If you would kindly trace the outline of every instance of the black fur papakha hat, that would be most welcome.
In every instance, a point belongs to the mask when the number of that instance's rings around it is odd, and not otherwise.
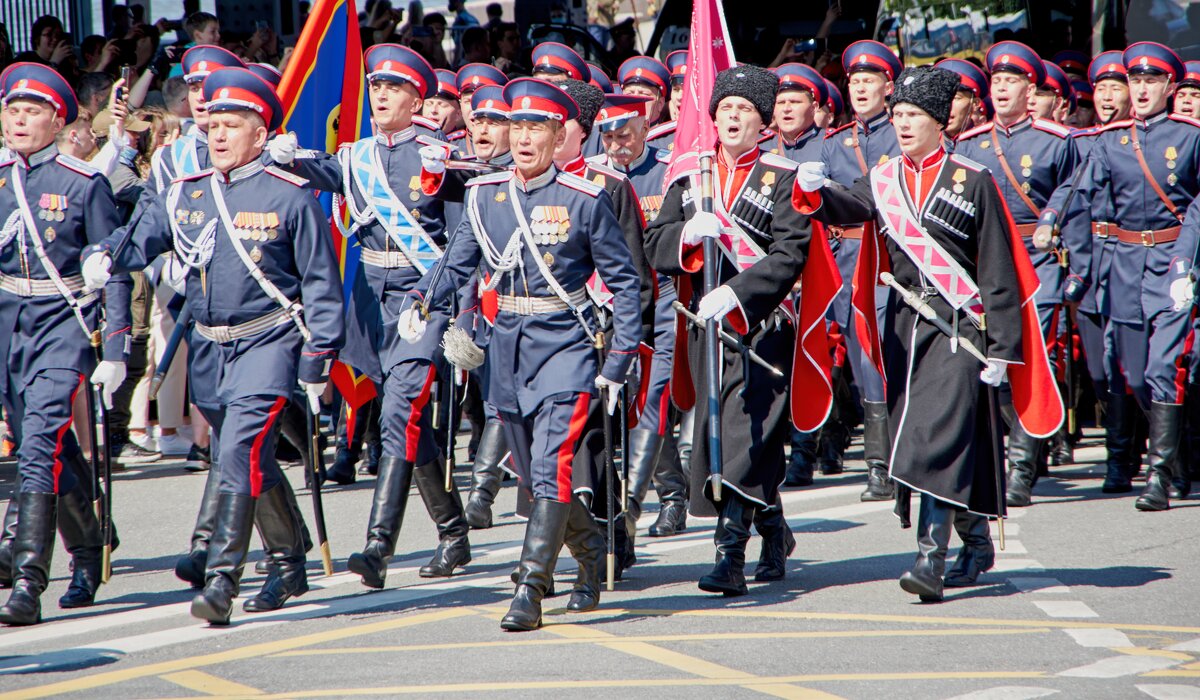
[[[733,96],[741,97],[752,103],[761,117],[764,126],[769,125],[772,120],[776,96],[778,89],[778,77],[770,71],[755,66],[746,65],[734,67],[721,71],[716,78],[709,107],[710,115],[715,118],[718,105],[723,99]]]
[[[895,80],[893,92],[888,102],[890,108],[900,103],[912,104],[929,114],[932,118],[944,127],[948,123],[951,111],[952,103],[961,81],[959,74],[944,69],[924,66],[905,69]]]

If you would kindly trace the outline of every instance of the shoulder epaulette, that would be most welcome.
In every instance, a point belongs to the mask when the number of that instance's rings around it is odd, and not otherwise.
[[[88,177],[92,177],[100,175],[100,171],[86,162],[69,155],[59,153],[56,157],[58,163],[72,170]]]
[[[0,168],[9,167],[14,165],[17,161],[17,159],[9,159],[7,160],[0,161]]]
[[[658,138],[674,131],[677,125],[676,121],[672,120],[658,125],[650,129],[647,134],[647,140]]]
[[[1033,128],[1037,129],[1044,132],[1053,134],[1063,138],[1068,138],[1071,133],[1070,129],[1058,123],[1042,119],[1034,119],[1032,124]]]
[[[177,177],[171,181],[174,183],[177,182],[184,182],[198,180],[211,174],[214,172],[212,168],[208,168],[189,175]]]
[[[977,162],[956,153],[952,153],[949,157],[955,163],[968,168],[976,172],[986,172],[988,171],[987,167]]]
[[[1094,136],[1101,132],[1101,127],[1097,126],[1093,126],[1091,127],[1077,129],[1072,132],[1072,138],[1080,138]]]
[[[412,116],[412,123],[432,131],[440,131],[440,126],[435,122],[423,116],[417,115]]]
[[[507,182],[513,176],[514,171],[509,170],[501,171],[477,176],[468,180],[464,185],[469,187]]]
[[[775,137],[776,133],[772,129],[766,128],[760,132],[760,136],[758,140],[760,144]]]
[[[450,133],[446,135],[447,140],[451,141],[455,141],[464,139],[468,135],[464,129],[460,129]]]
[[[618,171],[601,162],[597,163],[586,161],[588,169],[614,179],[622,180],[626,178],[625,174]]]
[[[853,126],[853,122],[850,122],[839,127],[828,130],[826,134],[826,138],[829,138],[840,132]]]
[[[1200,120],[1180,114],[1170,114],[1168,118],[1173,121],[1184,123],[1194,126],[1200,127]]]
[[[590,166],[599,165],[604,165],[607,159],[607,154],[601,153],[585,158],[585,162]]]
[[[1112,122],[1103,126],[1097,127],[1097,133],[1103,133],[1117,129],[1124,128],[1131,126],[1135,122],[1131,119],[1126,119]]]
[[[557,176],[557,181],[566,186],[584,193],[596,198],[600,193],[604,191],[604,188],[576,175],[560,171]]]
[[[671,161],[672,153],[663,149],[655,149],[655,157],[658,162],[663,163],[670,163]]]
[[[784,156],[767,152],[763,152],[759,157],[759,161],[765,165],[790,171],[794,171],[798,168],[799,163]]]
[[[962,142],[968,139],[984,133],[990,132],[992,128],[992,122],[988,122],[963,132],[957,137],[956,142]]]
[[[309,180],[298,175],[284,170],[276,166],[265,166],[266,172],[278,178],[298,187],[302,187],[308,184]]]

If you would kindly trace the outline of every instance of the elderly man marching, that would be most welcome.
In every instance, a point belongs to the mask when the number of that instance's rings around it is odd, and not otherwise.
[[[774,73],[747,65],[720,72],[716,79],[708,110],[715,123],[719,144],[713,167],[714,208],[723,214],[701,212],[686,179],[679,179],[668,188],[658,217],[647,227],[646,255],[655,270],[681,278],[680,298],[702,321],[727,319],[723,325],[742,336],[742,343],[773,367],[790,367],[796,335],[790,318],[781,307],[807,264],[810,239],[809,221],[792,208],[790,197],[796,162],[758,150],[761,129],[771,119],[778,82]],[[701,590],[735,596],[748,593],[743,567],[752,523],[764,540],[755,578],[758,582],[782,579],[795,542],[784,518],[778,490],[785,473],[784,448],[789,439],[787,375],[749,363],[739,351],[726,349],[722,351],[721,407],[722,475],[710,475],[707,431],[707,401],[696,401],[696,434],[691,460],[691,512],[700,515],[720,514],[714,538],[719,559],[714,569],[699,580]],[[704,295],[701,245],[705,237],[725,234],[737,250],[754,251],[743,266],[743,252],[716,259],[719,287]],[[687,359],[692,377],[706,376],[701,329],[693,327],[677,338],[679,360]],[[719,501],[714,500],[713,480],[720,478],[723,494]]]
[[[446,376],[438,332],[421,344],[402,343],[396,334],[396,320],[407,293],[440,258],[445,240],[445,210],[443,201],[422,191],[420,150],[423,140],[445,141],[434,124],[418,116],[423,100],[434,94],[438,80],[428,63],[416,52],[393,43],[372,46],[364,55],[375,135],[341,147],[336,158],[323,153],[297,158],[294,146],[272,145],[271,156],[311,182],[313,188],[341,193],[352,216],[364,267],[350,304],[345,360],[379,382],[382,392],[381,426],[383,447],[364,550],[349,557],[348,566],[370,588],[384,587],[388,562],[394,554],[413,481],[438,529],[439,544],[431,561],[418,572],[423,577],[445,577],[470,562],[469,529],[456,485],[447,492],[443,449],[433,430],[429,403],[439,378]],[[432,321],[445,327],[450,316],[442,311]]]
[[[475,178],[468,183],[466,218],[455,233],[442,269],[425,278],[399,318],[399,332],[403,339],[418,343],[427,332],[423,311],[438,307],[481,267],[497,295],[498,312],[487,343],[485,394],[498,410],[520,479],[531,487],[535,500],[526,531],[512,606],[500,625],[509,631],[534,630],[542,625],[542,600],[552,584],[553,571],[568,528],[583,531],[594,544],[581,549],[580,578],[566,608],[571,611],[588,611],[599,603],[603,538],[587,507],[572,490],[572,464],[596,394],[610,415],[641,337],[640,282],[608,195],[602,187],[557,169],[553,160],[555,148],[566,138],[564,123],[578,115],[574,101],[558,87],[538,79],[519,79],[506,84],[503,95],[510,107],[510,142],[516,169]],[[596,356],[597,320],[587,301],[586,282],[597,272],[613,294],[613,341],[603,362]]]
[[[1061,422],[1062,412],[1030,299],[1038,283],[990,172],[978,163],[945,151],[941,138],[961,79],[951,71],[928,67],[903,71],[889,100],[902,158],[875,166],[849,190],[826,180],[821,162],[803,163],[797,174],[796,205],[820,220],[834,222],[876,218],[885,234],[886,251],[898,292],[888,303],[882,347],[892,433],[891,478],[922,493],[917,530],[918,553],[914,566],[900,578],[900,587],[927,602],[942,600],[943,586],[969,586],[995,563],[986,517],[1003,517],[1005,507],[999,455],[1001,438],[994,391],[1008,373],[1021,422],[1041,419],[1031,430],[1046,434]],[[944,569],[952,527],[965,542],[949,574]],[[940,325],[925,320],[912,304],[923,304],[936,313]],[[875,258],[874,237],[862,248],[865,261]],[[879,333],[864,333],[872,343]],[[859,283],[874,282],[863,275]]]
[[[18,62],[0,76],[3,133],[12,159],[0,164],[0,214],[5,222],[0,232],[0,353],[4,361],[0,379],[0,396],[19,444],[17,471],[16,522],[11,551],[13,592],[0,610],[0,622],[9,625],[37,624],[41,619],[40,596],[47,586],[57,526],[73,558],[74,570],[68,593],[59,600],[60,608],[91,606],[101,577],[101,531],[88,494],[91,473],[71,429],[72,403],[98,359],[90,343],[93,331],[99,332],[99,293],[84,288],[78,256],[87,244],[100,242],[119,222],[111,188],[102,175],[82,162],[59,153],[55,143],[56,134],[77,118],[78,106],[72,89],[56,71],[40,65]],[[123,335],[117,333],[93,379],[106,385],[107,402],[124,377]],[[124,324],[118,321],[122,305],[111,293],[108,300],[110,335],[128,324],[128,297],[124,297]]]
[[[205,586],[192,602],[191,614],[216,625],[228,624],[244,566],[257,504],[261,501],[270,515],[257,521],[273,564],[272,576],[260,595],[244,604],[248,611],[277,608],[289,597],[307,592],[302,524],[287,505],[282,472],[274,456],[279,419],[298,382],[313,405],[324,391],[330,367],[343,341],[341,279],[320,206],[297,178],[260,162],[268,137],[282,122],[282,108],[270,84],[244,68],[227,68],[210,73],[203,86],[208,118],[208,145],[213,168],[172,182],[164,199],[154,201],[129,230],[118,230],[84,260],[84,278],[91,287],[105,282],[111,270],[137,270],[171,249],[188,269],[186,300],[196,321],[195,332],[213,343],[218,369],[215,391],[222,408],[205,412],[218,438],[221,469],[215,521],[207,551]]]

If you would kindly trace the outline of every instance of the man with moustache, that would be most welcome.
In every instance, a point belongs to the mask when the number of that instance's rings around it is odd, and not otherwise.
[[[575,102],[557,86],[537,79],[517,79],[505,85],[503,97],[510,106],[510,141],[516,170],[477,177],[468,183],[466,214],[437,285],[428,277],[412,293],[398,323],[402,338],[417,343],[428,331],[418,304],[429,310],[440,304],[482,267],[497,296],[498,313],[487,346],[487,397],[497,406],[520,479],[532,489],[534,500],[516,576],[516,593],[500,627],[510,631],[534,630],[542,625],[542,600],[552,585],[555,563],[565,541],[575,540],[572,552],[579,562],[580,576],[566,608],[577,613],[598,606],[604,546],[599,528],[572,487],[573,461],[593,406],[611,415],[640,338],[640,282],[608,195],[599,185],[560,170],[553,161],[566,136],[564,123],[578,116]],[[599,273],[613,295],[613,337],[605,359],[599,360],[593,346],[600,329],[586,290],[588,279]]]
[[[261,162],[268,138],[282,123],[283,110],[271,85],[244,68],[225,68],[210,73],[203,85],[208,122],[208,146],[213,169],[173,181],[164,198],[154,201],[130,227],[113,233],[83,263],[84,280],[93,288],[106,282],[112,271],[137,270],[172,249],[187,268],[187,302],[196,321],[195,332],[213,343],[219,369],[214,390],[222,407],[205,415],[216,432],[221,468],[215,520],[206,555],[205,585],[191,603],[192,615],[215,625],[228,625],[245,561],[253,524],[257,524],[273,564],[270,578],[259,595],[243,604],[248,613],[277,609],[289,598],[308,592],[301,521],[288,508],[281,484],[285,479],[274,457],[278,418],[299,382],[311,406],[317,405],[344,337],[341,279],[321,208],[298,178]],[[256,504],[269,504],[256,522]]]

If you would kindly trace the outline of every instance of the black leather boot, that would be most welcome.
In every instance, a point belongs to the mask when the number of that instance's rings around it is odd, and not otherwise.
[[[497,420],[488,420],[482,429],[475,453],[472,474],[472,486],[465,509],[465,516],[470,529],[490,529],[493,525],[492,506],[500,489],[503,469],[499,466],[507,451],[507,446],[501,421]]]
[[[13,626],[33,625],[41,622],[41,609],[40,596],[48,586],[56,523],[57,496],[52,493],[31,493],[21,492],[16,497],[18,501],[17,531],[13,547],[13,589],[8,600],[0,609],[0,623]]]
[[[92,606],[101,580],[103,540],[100,524],[95,515],[92,503],[77,482],[76,488],[59,497],[57,526],[64,544],[72,558],[72,577],[66,593],[59,600],[59,607],[66,609]]]
[[[207,552],[215,523],[220,481],[220,469],[215,460],[207,474],[205,487],[191,540],[190,552],[182,557],[175,563],[175,575],[195,588],[204,588]]]
[[[573,504],[539,498],[534,500],[526,530],[514,597],[508,612],[501,621],[501,628],[510,631],[528,631],[542,626],[542,599],[550,587],[559,552],[563,545],[566,526]]]
[[[948,587],[964,587],[974,585],[980,574],[989,570],[995,565],[995,550],[991,540],[988,519],[982,516],[964,511],[955,511],[953,525],[963,543],[956,560],[944,578],[944,585]]]
[[[1183,426],[1176,474],[1172,479],[1169,494],[1171,499],[1186,499],[1190,494],[1193,480],[1200,471],[1200,385],[1188,383],[1185,394]]]
[[[628,501],[625,505],[625,524],[627,532],[632,537],[636,533],[637,523],[642,513],[643,503],[654,475],[662,442],[660,437],[653,431],[642,429],[629,430],[627,443],[629,458],[629,470]]]
[[[1073,464],[1075,463],[1074,454],[1074,436],[1070,435],[1067,429],[1066,421],[1050,441],[1049,450],[1049,461],[1052,466],[1059,466]]]
[[[745,554],[746,545],[750,537],[750,528],[753,520],[755,507],[734,494],[727,491],[721,503],[721,510],[714,536],[718,559],[715,568],[699,580],[698,585],[702,591],[720,593],[728,597],[744,595],[748,593],[744,574]]]
[[[276,610],[282,607],[289,598],[301,596],[309,590],[306,576],[304,540],[298,511],[294,510],[289,500],[285,480],[261,495],[256,506],[255,523],[264,544],[264,549],[269,565],[269,575],[258,594],[243,604],[243,609],[250,613]]]
[[[1139,411],[1133,396],[1126,394],[1113,394],[1108,395],[1106,418],[1105,416],[1106,476],[1102,488],[1102,493],[1127,493],[1133,491],[1132,478],[1135,470],[1139,468],[1140,456],[1135,447],[1136,416]]]
[[[569,612],[584,612],[597,608],[600,597],[602,581],[605,571],[606,542],[604,534],[588,508],[583,504],[578,495],[573,495],[564,535],[564,543],[577,563],[578,569],[576,580],[566,608]]]
[[[366,431],[366,424],[370,421],[367,412],[360,410],[355,417],[353,433],[346,433],[347,421],[343,411],[343,417],[338,426],[339,430],[336,444],[335,457],[332,466],[327,469],[327,477],[330,481],[343,485],[353,484],[356,480],[356,468],[361,456],[362,438]]]
[[[781,505],[768,509],[755,508],[754,524],[762,539],[762,547],[758,564],[755,571],[754,580],[760,582],[778,581],[785,578],[787,571],[787,559],[795,549],[796,540],[786,521]]]
[[[380,461],[382,458],[383,450],[382,443],[379,439],[367,442],[367,458],[365,464],[361,465],[358,471],[359,475],[366,475],[375,476],[378,474]]]
[[[206,580],[204,589],[194,597],[191,606],[191,615],[215,625],[228,625],[231,616],[233,600],[238,594],[254,521],[255,499],[247,494],[220,493],[218,497],[216,520],[207,555]]]
[[[825,475],[835,475],[843,472],[843,453],[850,440],[849,430],[841,421],[831,417],[821,429],[818,439],[817,460],[821,473]]]
[[[860,494],[860,500],[865,502],[890,500],[894,498],[895,487],[888,474],[888,462],[890,458],[891,444],[889,429],[887,403],[864,401],[864,456],[868,469],[868,481],[866,489]]]
[[[637,560],[632,538],[626,524],[626,519],[619,509],[613,509],[617,514],[613,529],[614,533],[615,575],[615,580],[620,582],[623,578],[623,572],[636,564]],[[607,526],[603,523],[598,523],[598,527],[602,528],[607,536]]]
[[[1170,508],[1169,488],[1171,479],[1179,469],[1178,456],[1182,426],[1183,408],[1182,404],[1167,404],[1152,402],[1150,418],[1150,439],[1148,453],[1148,475],[1145,489],[1135,502],[1136,509],[1143,511],[1162,511]]]
[[[13,550],[17,527],[18,505],[18,498],[13,498],[9,501],[0,532],[0,588],[11,588],[13,580]]]
[[[940,602],[943,597],[943,576],[955,512],[952,507],[926,494],[921,495],[917,532],[918,553],[913,568],[899,578],[900,587],[907,592],[919,596],[923,602]]]
[[[384,586],[388,562],[395,551],[396,542],[402,522],[413,477],[413,465],[402,458],[386,456],[381,459],[368,528],[366,547],[361,553],[351,554],[347,562],[349,570],[361,576],[363,585],[378,589]]]
[[[465,518],[461,497],[454,482],[450,492],[445,491],[445,463],[439,458],[434,461],[417,468],[415,474],[416,485],[431,518],[437,526],[439,537],[439,544],[430,562],[419,569],[419,576],[429,578],[453,576],[454,569],[464,567],[472,560],[468,536],[469,527]]]
[[[784,486],[793,487],[800,487],[809,486],[814,483],[813,478],[814,467],[817,457],[818,432],[801,432],[793,428],[791,434],[791,449],[788,468],[785,477]]]
[[[686,530],[688,491],[688,477],[684,469],[679,450],[678,440],[673,434],[669,434],[663,439],[654,473],[654,484],[659,497],[660,505],[658,516],[648,529],[648,537],[670,537]]]
[[[1036,483],[1039,458],[1044,449],[1045,440],[1032,437],[1016,421],[1010,432],[1007,452],[1009,469],[1006,493],[1006,504],[1012,507],[1023,507],[1031,505],[1032,489]]]

